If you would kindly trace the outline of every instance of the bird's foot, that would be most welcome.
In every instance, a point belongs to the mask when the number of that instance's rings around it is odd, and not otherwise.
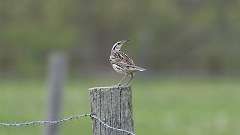
[[[115,85],[112,86],[117,88],[124,87],[130,87],[132,85],[130,84],[123,84],[119,83]]]
[[[118,83],[117,86],[117,88],[124,86],[120,83]]]
[[[124,86],[123,84],[119,83],[113,86],[116,87],[118,88]]]
[[[118,84],[118,87],[130,87],[132,85],[129,83],[125,83],[121,84]]]

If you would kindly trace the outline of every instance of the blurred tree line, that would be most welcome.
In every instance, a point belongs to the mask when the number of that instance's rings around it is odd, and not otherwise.
[[[100,71],[110,67],[107,60],[112,45],[115,41],[123,39],[130,39],[131,41],[127,49],[136,60],[139,65],[143,65],[152,71],[189,71],[194,72],[205,71],[212,74],[220,74],[230,72],[237,72],[240,67],[239,56],[240,44],[240,0],[234,0],[144,0],[85,0],[24,0],[20,1],[16,0],[0,0],[0,72],[3,74],[40,74],[44,71],[47,55],[53,51],[64,51],[69,54],[71,66],[71,71],[76,72],[80,70],[96,70]]]

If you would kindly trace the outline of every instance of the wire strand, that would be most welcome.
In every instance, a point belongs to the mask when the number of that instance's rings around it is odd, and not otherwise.
[[[24,127],[29,126],[27,127],[34,126],[48,126],[59,125],[65,122],[72,120],[76,120],[81,118],[82,117],[86,117],[92,115],[90,114],[80,114],[82,115],[71,116],[60,120],[54,121],[32,121],[24,122],[16,123],[18,122],[8,123],[4,123],[0,122],[0,127]]]
[[[108,128],[122,132],[124,132],[128,134],[129,135],[130,134],[131,135],[135,135],[135,134],[129,131],[122,129],[113,127],[107,124],[100,119],[101,118],[96,117],[96,115],[93,115],[89,116],[96,120],[98,121],[103,125]]]
[[[129,135],[137,135],[132,132],[122,129],[113,127],[109,125],[104,122],[99,118],[96,115],[92,114],[81,114],[79,115],[71,116],[69,117],[54,121],[32,121],[22,122],[18,122],[6,123],[0,122],[0,128],[3,127],[24,127],[41,126],[55,126],[60,125],[66,122],[74,120],[77,120],[83,117],[89,117],[96,120],[101,123],[101,124],[107,128],[121,132],[124,132],[128,134]]]

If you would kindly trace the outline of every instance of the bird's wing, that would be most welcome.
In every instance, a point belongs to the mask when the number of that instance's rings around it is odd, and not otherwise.
[[[147,69],[137,66],[132,66],[133,68],[133,70],[141,71],[145,71]]]
[[[124,63],[130,65],[135,65],[132,59],[123,52],[121,51],[118,52],[121,58],[121,61],[119,62]]]
[[[129,71],[145,71],[146,69],[133,65],[131,65],[121,62],[117,62],[119,63],[115,63],[124,70]]]

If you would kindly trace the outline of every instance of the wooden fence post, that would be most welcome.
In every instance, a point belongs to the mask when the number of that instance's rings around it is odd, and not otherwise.
[[[132,110],[132,92],[130,87],[96,87],[94,88],[90,88],[91,109],[91,113],[94,114],[104,122],[110,126],[117,128],[126,130],[132,132],[134,132],[134,128]],[[98,121],[93,119],[93,135],[127,135],[127,133],[122,132],[107,128]]]

